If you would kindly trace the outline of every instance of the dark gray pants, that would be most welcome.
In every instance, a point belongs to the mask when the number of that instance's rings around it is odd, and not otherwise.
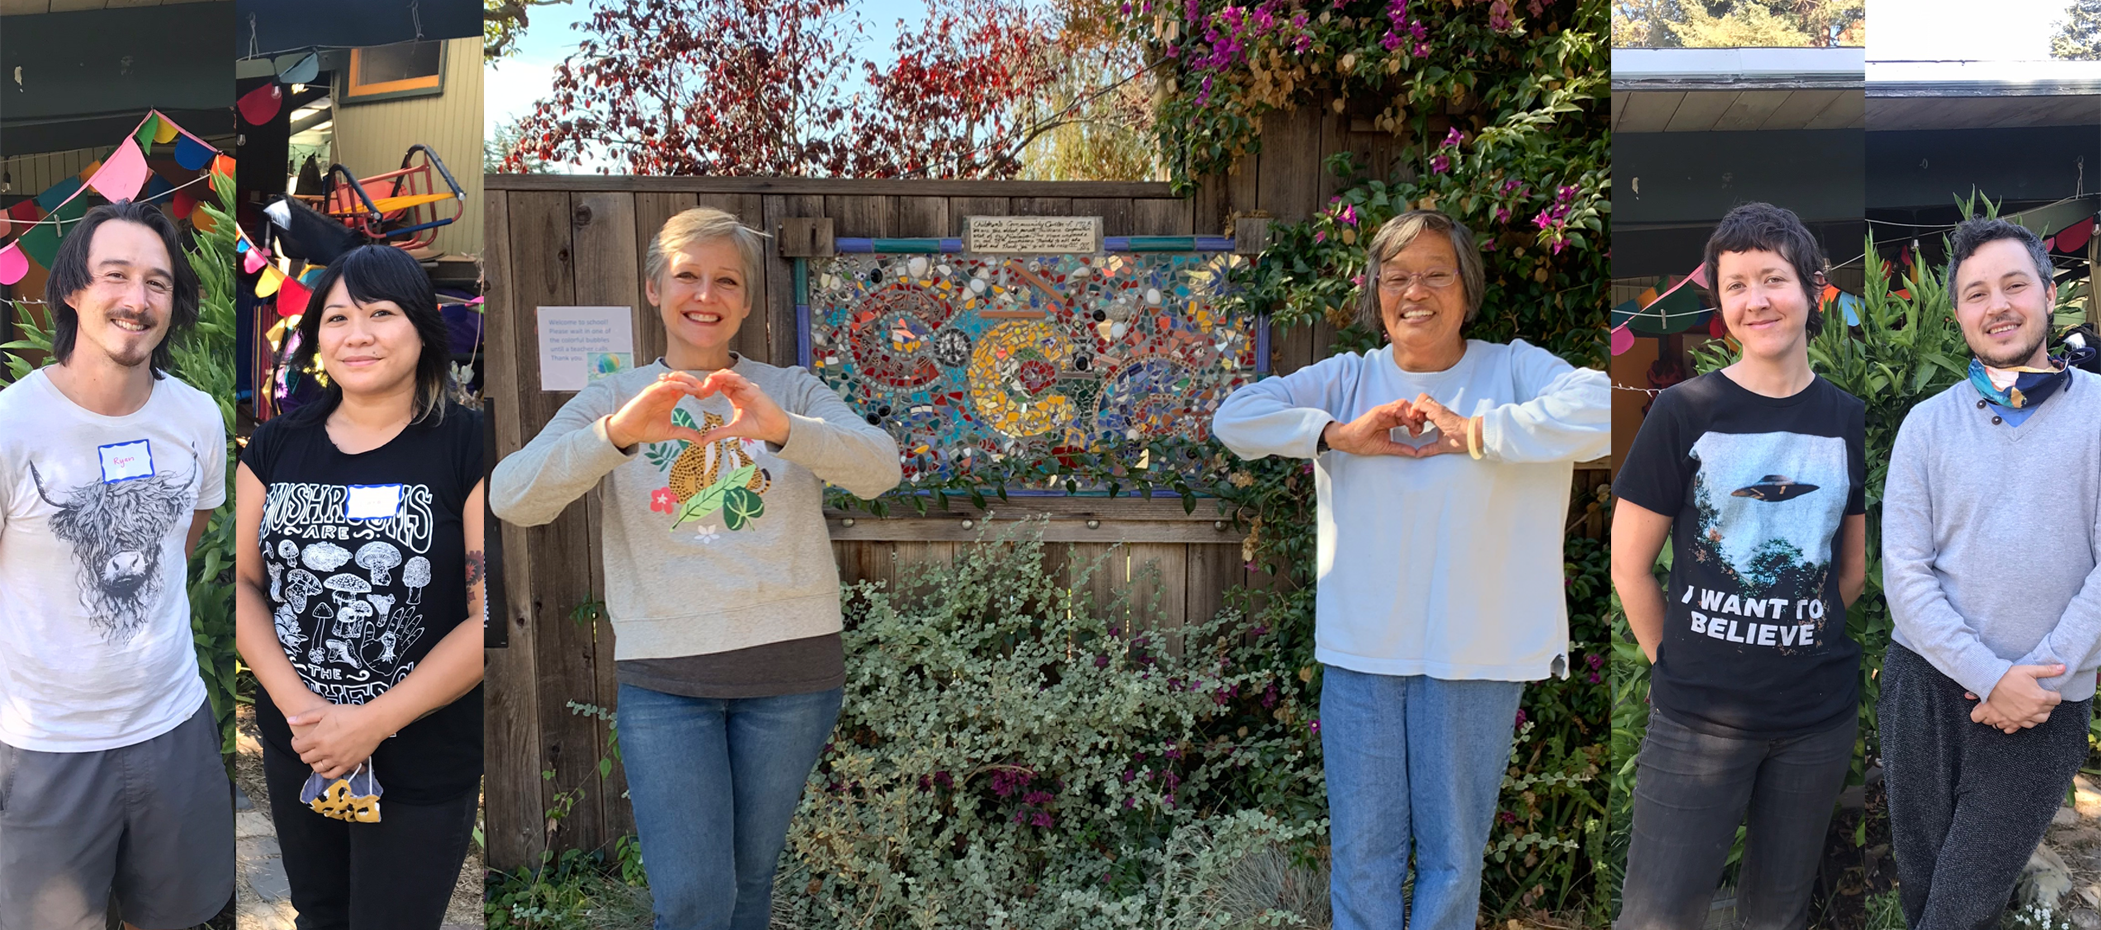
[[[188,720],[167,733],[133,745],[103,751],[67,753],[29,751],[0,744],[0,930],[102,930],[110,900],[115,897],[127,922],[146,928],[190,927],[213,918],[234,895],[234,823],[231,788],[219,757],[219,733],[208,701]]]
[[[1733,738],[1696,731],[1653,709],[1638,760],[1631,845],[1617,930],[1683,930],[1704,926],[1739,825],[1746,825],[1746,847],[1739,876],[1736,926],[1750,930],[1799,930],[1806,925],[1808,905],[1828,824],[1852,758],[1857,731],[1857,717],[1824,732],[1780,740]]]
[[[2091,700],[2058,704],[2045,723],[2009,734],[1969,719],[1975,702],[1964,697],[1965,689],[1914,652],[1892,643],[1883,666],[1878,711],[1894,851],[1904,915],[1911,930],[1985,930],[1997,928],[2024,865],[2037,846],[2086,755]]]

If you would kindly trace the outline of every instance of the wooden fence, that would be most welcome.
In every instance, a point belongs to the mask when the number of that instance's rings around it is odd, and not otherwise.
[[[1106,236],[1225,234],[1232,217],[1261,211],[1279,222],[1299,222],[1318,210],[1341,183],[1319,170],[1324,156],[1348,149],[1379,170],[1392,161],[1393,139],[1384,132],[1351,132],[1344,116],[1274,116],[1265,128],[1266,151],[1235,174],[1181,199],[1160,183],[738,179],[491,175],[486,178],[485,276],[489,326],[485,377],[498,457],[519,450],[573,394],[540,391],[533,307],[547,305],[633,306],[637,363],[662,355],[663,329],[641,293],[641,264],[650,237],[672,214],[697,205],[716,206],[770,232],[792,217],[830,217],[837,237],[953,237],[969,215],[1100,215]],[[603,596],[599,501],[593,492],[548,526],[501,528],[508,647],[487,651],[487,862],[499,870],[535,863],[546,847],[596,847],[634,830],[620,766],[601,776],[608,724],[571,703],[612,709],[617,688],[609,623],[574,612]],[[1230,589],[1268,583],[1245,569],[1239,552],[1244,531],[1219,518],[1211,501],[1184,515],[1179,501],[1037,499],[991,504],[994,518],[1048,515],[1050,542],[1073,544],[1075,565],[1125,545],[1089,583],[1101,595],[1120,587],[1141,604],[1160,598],[1159,626],[1214,615]],[[986,517],[960,501],[951,512],[882,520],[831,513],[829,521],[843,580],[893,578],[901,565],[948,558],[974,537]],[[790,262],[771,250],[754,307],[732,347],[742,355],[782,365],[796,364],[795,298]],[[1271,371],[1285,373],[1323,357],[1331,332],[1321,325],[1273,333]],[[581,789],[581,797],[551,830],[545,813],[561,792]],[[1579,514],[1604,472],[1579,470],[1575,507]],[[1603,519],[1593,514],[1577,532],[1601,535]]]

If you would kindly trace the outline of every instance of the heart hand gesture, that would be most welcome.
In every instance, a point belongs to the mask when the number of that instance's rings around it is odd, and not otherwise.
[[[702,434],[696,430],[675,424],[670,417],[678,402],[690,392],[685,384],[670,380],[671,375],[666,374],[632,398],[618,411],[606,418],[606,435],[617,448],[625,450],[640,444],[677,440],[702,441]]]
[[[749,379],[729,369],[720,369],[703,379],[686,372],[670,372],[661,377],[667,382],[680,384],[693,397],[704,398],[719,393],[730,401],[734,412],[729,422],[701,434],[698,441],[705,443],[732,437],[754,439],[780,446],[787,444],[791,423],[786,412]]]

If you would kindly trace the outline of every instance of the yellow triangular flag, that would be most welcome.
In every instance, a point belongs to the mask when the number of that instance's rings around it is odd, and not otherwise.
[[[284,273],[273,267],[266,267],[258,281],[255,293],[258,298],[268,298],[277,292],[285,277]]]
[[[154,142],[158,144],[165,144],[174,140],[177,134],[177,128],[168,120],[163,117],[157,119],[157,123],[153,138]]]

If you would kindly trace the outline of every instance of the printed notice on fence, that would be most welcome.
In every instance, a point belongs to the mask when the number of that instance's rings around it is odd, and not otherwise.
[[[1094,254],[1102,251],[1102,219],[1097,217],[1001,216],[969,216],[965,221],[964,252],[1000,254]]]
[[[536,308],[542,391],[578,391],[585,387],[595,369],[610,365],[625,368],[633,367],[632,307],[623,306],[577,307],[571,306],[544,306]]]

